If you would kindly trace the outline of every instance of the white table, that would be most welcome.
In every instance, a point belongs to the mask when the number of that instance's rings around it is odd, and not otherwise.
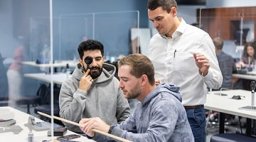
[[[42,68],[47,67],[53,67],[51,66],[56,67],[66,67],[68,63],[69,67],[76,67],[78,62],[79,61],[67,60],[62,60],[60,61],[56,61],[52,64],[38,64],[34,61],[23,61],[22,63],[23,65],[27,65],[35,67],[44,67]]]
[[[256,110],[248,109],[244,109],[243,107],[252,105],[251,104],[251,93],[250,91],[242,90],[226,90],[224,91],[216,91],[210,92],[207,96],[207,100],[205,104],[205,109],[211,110],[215,111],[220,112],[220,125],[219,132],[222,133],[224,132],[224,114],[222,113],[229,114],[244,117],[249,119],[246,120],[250,122],[249,118],[250,119],[256,119]],[[238,95],[242,96],[242,99],[240,100],[231,99],[233,95]],[[220,93],[227,94],[227,96],[221,96]],[[247,134],[250,133],[249,127],[247,130]]]
[[[28,142],[28,138],[29,130],[27,126],[26,128],[26,124],[30,115],[18,110],[11,107],[0,107],[0,118],[5,119],[11,118],[15,120],[16,120],[15,128],[18,130],[19,127],[19,130],[17,134],[16,132],[16,134],[10,131],[8,131],[8,127],[3,128],[1,127],[0,139],[1,141],[16,142]],[[49,130],[38,131],[32,130],[33,136],[33,142],[41,142],[44,140],[52,140],[50,139],[52,138],[47,136],[47,131]],[[81,137],[79,138],[74,139],[74,141],[92,142],[96,142],[93,140],[91,140],[81,135]],[[68,131],[64,134],[66,135],[71,134],[76,134],[70,131]],[[41,120],[36,118],[36,121],[43,121]]]
[[[38,80],[48,82],[46,83],[51,83],[51,79],[53,82],[53,83],[61,85],[62,83],[63,82],[68,78],[72,76],[70,74],[62,73],[47,74],[45,73],[27,73],[23,75],[25,76],[23,77],[26,77]]]
[[[252,80],[256,80],[256,75],[250,74],[232,74],[233,77],[236,77],[242,79]]]

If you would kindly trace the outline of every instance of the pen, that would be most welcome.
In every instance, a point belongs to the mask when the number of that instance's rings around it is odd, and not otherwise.
[[[174,57],[175,59],[175,55],[177,51],[176,50],[175,48],[174,55]]]

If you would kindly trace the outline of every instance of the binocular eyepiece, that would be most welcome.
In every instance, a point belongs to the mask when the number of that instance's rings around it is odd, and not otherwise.
[[[87,65],[88,66],[93,62],[93,58],[89,56],[87,56],[84,60],[84,61]],[[79,63],[77,64],[78,68],[81,68],[83,66]]]
[[[84,61],[88,66],[93,62],[93,58],[89,56],[87,56],[84,60]]]

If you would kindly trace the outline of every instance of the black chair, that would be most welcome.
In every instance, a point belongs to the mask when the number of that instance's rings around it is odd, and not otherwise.
[[[8,106],[8,97],[0,97],[0,106]]]
[[[256,138],[240,134],[232,133],[221,133],[223,134],[218,134],[214,135],[211,137],[210,142],[255,142],[256,140]]]
[[[41,100],[42,99],[38,96],[24,96],[20,97],[17,101],[16,99],[16,104],[18,104],[19,106],[19,104],[23,105],[23,104],[27,105],[27,113],[30,114],[30,105],[35,105],[33,106],[38,105],[39,105]]]
[[[48,86],[45,84],[41,84],[37,92],[37,95],[41,98],[41,102],[40,105],[36,106],[34,110],[34,111],[37,115],[39,111],[40,112],[50,115],[51,115],[51,99],[50,86]],[[54,94],[54,104],[53,108],[54,116],[58,116],[59,118],[59,97],[60,87],[56,85],[54,85],[53,96]],[[44,116],[39,115],[39,118],[45,121],[51,122],[51,119]],[[63,123],[62,122],[58,120],[54,120],[55,123],[58,124],[63,125]]]

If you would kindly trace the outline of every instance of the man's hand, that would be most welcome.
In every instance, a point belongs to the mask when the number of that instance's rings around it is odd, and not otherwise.
[[[197,53],[195,53],[194,56],[195,62],[196,60],[196,65],[197,65],[199,69],[199,73],[203,76],[205,76],[209,73],[208,72],[210,66],[209,61],[204,55]]]
[[[109,125],[104,122],[104,121],[97,117],[93,118],[85,118],[81,119],[79,123],[80,127],[80,128],[83,132],[89,136],[93,137],[94,135],[93,129],[96,129],[107,133],[109,131],[110,127]]]
[[[88,91],[90,88],[93,81],[92,77],[89,75],[90,69],[87,69],[87,70],[84,75],[80,80],[79,85],[79,89],[80,89],[84,91]]]

